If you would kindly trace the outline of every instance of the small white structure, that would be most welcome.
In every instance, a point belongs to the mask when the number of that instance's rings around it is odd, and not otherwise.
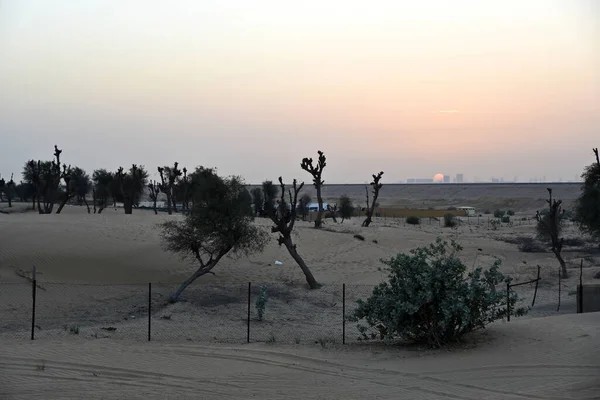
[[[461,206],[456,208],[458,209],[456,210],[465,211],[466,216],[475,216],[476,214],[475,209],[474,207],[466,206]]]
[[[317,203],[309,203],[307,206],[309,212],[318,212],[319,206],[319,204]],[[326,211],[328,206],[328,203],[323,203],[323,210]]]

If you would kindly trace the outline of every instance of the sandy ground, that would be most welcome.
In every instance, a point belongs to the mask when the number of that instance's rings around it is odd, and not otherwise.
[[[456,229],[442,228],[437,220],[424,220],[421,226],[405,225],[402,220],[376,219],[370,228],[360,228],[360,218],[338,224],[328,221],[324,230],[315,231],[309,223],[298,223],[295,243],[323,288],[317,291],[305,290],[303,276],[286,251],[273,241],[263,253],[245,257],[224,259],[215,270],[216,276],[204,276],[184,293],[184,301],[173,305],[165,304],[168,296],[195,268],[160,249],[158,222],[181,217],[136,210],[129,216],[110,208],[101,215],[88,215],[82,207],[66,207],[61,215],[38,215],[17,204],[13,213],[0,215],[0,398],[240,398],[474,398],[593,398],[598,395],[599,358],[596,338],[600,320],[599,314],[567,315],[575,312],[574,290],[579,280],[578,267],[583,259],[583,282],[590,282],[600,267],[600,254],[589,246],[565,247],[564,254],[569,266],[570,278],[561,282],[561,308],[558,312],[558,264],[550,252],[522,253],[511,241],[516,237],[534,235],[533,221],[520,221],[531,213],[514,216],[514,224],[493,229],[484,218],[464,222]],[[350,345],[341,346],[342,284],[346,284],[347,315],[352,311],[357,298],[365,298],[384,276],[379,260],[433,242],[437,236],[458,240],[464,247],[462,257],[469,267],[490,265],[495,258],[502,260],[502,270],[518,283],[534,278],[539,264],[542,278],[535,305],[526,317],[494,325],[486,333],[474,336],[470,345],[446,352],[385,348],[359,342],[355,325],[347,325],[346,338]],[[34,264],[38,272],[35,342],[28,341],[31,323],[31,285],[27,279]],[[258,322],[253,302],[262,285],[270,295],[264,320]],[[247,322],[248,281],[252,281],[251,345],[245,345]],[[148,282],[153,282],[151,295],[152,343],[147,343]],[[530,305],[534,286],[526,285],[515,289],[523,298],[522,305]],[[575,226],[564,230],[568,238],[580,238]],[[256,224],[269,228],[268,221],[259,219]],[[362,234],[364,242],[353,238]]]
[[[414,348],[385,348],[381,346],[335,346],[327,348],[312,346],[289,346],[258,344],[235,346],[186,344],[128,343],[105,340],[38,341],[34,342],[0,341],[0,399],[128,399],[135,398],[160,399],[396,399],[598,399],[600,391],[600,350],[597,339],[600,323],[600,313],[549,317],[496,324],[482,334],[473,335],[465,344],[448,350],[430,351]]]

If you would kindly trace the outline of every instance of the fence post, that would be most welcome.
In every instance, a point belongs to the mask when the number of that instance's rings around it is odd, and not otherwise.
[[[346,333],[345,335],[346,327],[346,286],[343,282],[342,293],[343,320],[342,323],[342,335],[343,335],[342,339],[342,343],[345,344],[346,342]]]
[[[250,343],[250,325],[251,305],[251,282],[248,282],[248,290],[247,309],[247,343]]]
[[[558,300],[557,313],[560,309],[561,297],[561,270],[559,266],[558,273],[559,280],[558,289]]]
[[[31,332],[31,340],[34,340],[35,332],[35,324],[36,302],[36,294],[37,288],[36,273],[35,266],[33,267],[32,276],[32,311]]]
[[[578,304],[578,308],[577,312],[579,313],[583,313],[583,284],[582,280],[583,264],[583,260],[582,258],[580,265],[580,272],[578,293],[578,298],[577,296]]]
[[[507,322],[510,322],[510,282],[507,282],[507,306],[506,304],[507,310]]]
[[[534,306],[536,298],[538,287],[539,282],[540,278],[540,267],[538,264],[537,269],[537,277],[536,282],[533,299],[532,302],[532,307]]]
[[[151,301],[152,291],[151,282],[149,282],[148,287],[148,341],[151,341]]]

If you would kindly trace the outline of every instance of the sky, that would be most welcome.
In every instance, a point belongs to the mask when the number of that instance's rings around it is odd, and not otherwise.
[[[26,159],[51,159],[54,143],[63,149],[63,161],[88,170],[142,164],[154,173],[157,165],[168,165],[176,161],[190,169],[198,165],[216,167],[222,175],[242,175],[250,184],[279,177],[310,181],[310,176],[299,168],[302,157],[317,157],[317,149],[325,152],[328,162],[323,178],[329,183],[363,183],[381,169],[388,183],[443,174],[464,173],[467,180],[497,177],[527,181],[533,177],[574,180],[593,159],[591,147],[600,147],[600,0],[412,1],[221,0],[217,1],[91,0],[0,0],[0,175],[19,174]]]

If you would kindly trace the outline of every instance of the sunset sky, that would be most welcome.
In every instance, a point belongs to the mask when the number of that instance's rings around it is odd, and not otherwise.
[[[157,165],[171,164],[216,166],[223,175],[240,174],[252,183],[275,178],[310,180],[299,166],[301,159],[323,149],[329,160],[324,179],[330,183],[363,183],[376,171],[384,170],[387,183],[414,177],[433,177],[434,173],[465,174],[466,179],[500,177],[527,181],[532,177],[572,180],[593,160],[591,147],[600,147],[600,0],[416,1],[346,1],[224,0],[214,1],[0,0],[0,175],[19,174],[25,159],[50,159],[55,142],[64,150],[63,161],[89,170],[143,164],[154,173]]]

